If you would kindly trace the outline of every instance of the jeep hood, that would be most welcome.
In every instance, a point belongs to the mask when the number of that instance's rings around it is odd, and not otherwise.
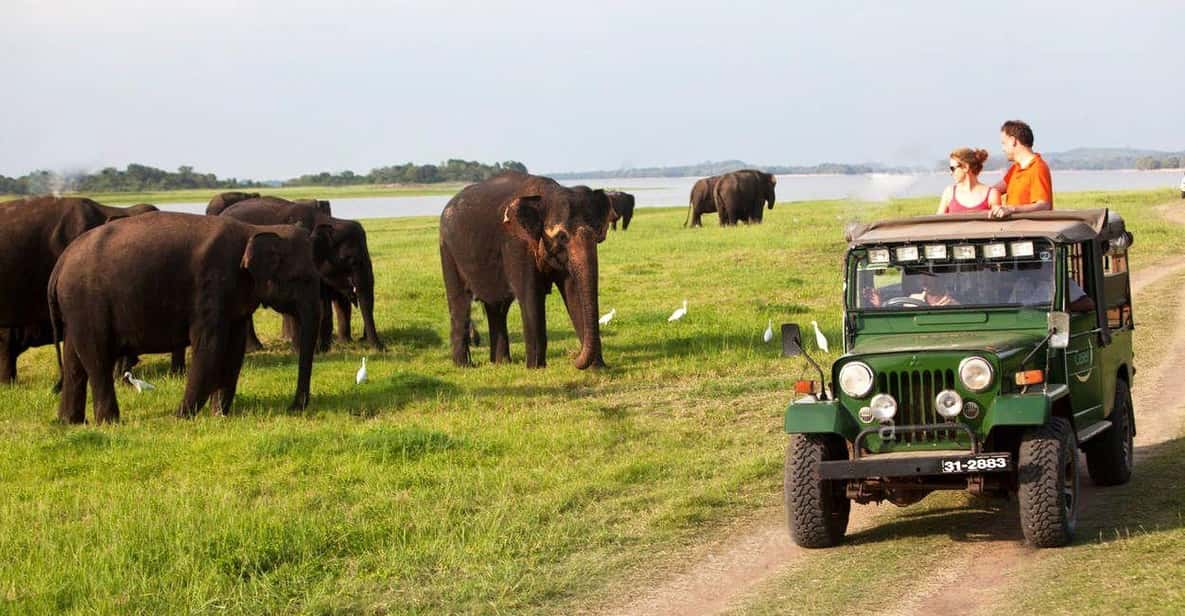
[[[985,351],[996,355],[1002,359],[1018,352],[1028,352],[1044,339],[1044,334],[1032,332],[1004,331],[988,331],[964,332],[871,334],[860,334],[848,354],[853,355],[867,355],[891,353],[907,353],[931,351]]]

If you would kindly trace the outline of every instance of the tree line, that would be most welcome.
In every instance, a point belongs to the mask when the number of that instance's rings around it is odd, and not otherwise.
[[[426,184],[446,182],[476,182],[485,180],[506,171],[515,171],[527,173],[527,168],[523,163],[515,161],[497,162],[491,165],[478,162],[458,159],[450,159],[439,165],[429,164],[419,165],[412,163],[375,168],[365,175],[360,175],[348,170],[335,174],[324,172],[304,175],[284,182],[284,186],[344,186],[364,184]]]
[[[103,193],[118,192],[148,192],[191,189],[228,189],[264,187],[278,184],[305,186],[344,186],[370,184],[391,184],[457,182],[472,182],[481,181],[508,170],[527,172],[526,165],[516,161],[507,161],[491,164],[455,159],[451,159],[438,165],[430,164],[418,165],[413,163],[375,168],[366,174],[358,174],[348,170],[333,174],[326,172],[305,175],[282,182],[265,182],[232,178],[221,179],[212,173],[197,173],[192,166],[181,166],[174,172],[140,164],[129,164],[124,170],[108,167],[93,173],[62,173],[46,170],[39,170],[16,178],[0,175],[0,194],[26,195],[65,192]]]

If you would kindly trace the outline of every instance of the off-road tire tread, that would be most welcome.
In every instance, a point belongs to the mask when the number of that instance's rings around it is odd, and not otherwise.
[[[846,446],[832,435],[791,435],[787,448],[784,471],[784,493],[788,522],[792,539],[800,546],[808,548],[822,548],[834,546],[842,540],[849,521],[851,503],[840,490],[832,491],[831,486],[819,479],[818,463],[825,460],[847,459]]]
[[[1099,486],[1113,486],[1125,484],[1131,479],[1132,467],[1123,451],[1123,447],[1127,432],[1128,422],[1132,422],[1132,406],[1129,387],[1125,381],[1118,379],[1116,383],[1116,403],[1111,415],[1112,426],[1105,432],[1087,443],[1084,447],[1089,475],[1094,483]]]
[[[1018,459],[1018,496],[1021,526],[1025,539],[1035,547],[1056,547],[1065,545],[1071,541],[1073,531],[1064,513],[1062,498],[1061,472],[1063,455],[1077,455],[1072,427],[1069,421],[1060,417],[1053,417],[1048,424],[1029,430],[1022,439]]]

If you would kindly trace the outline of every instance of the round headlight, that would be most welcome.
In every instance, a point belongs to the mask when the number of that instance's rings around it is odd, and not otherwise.
[[[873,373],[869,366],[861,362],[851,362],[841,368],[838,376],[841,389],[847,395],[854,398],[861,398],[865,396],[871,391],[873,384]]]
[[[937,395],[935,401],[936,409],[939,414],[948,419],[953,418],[961,412],[963,407],[963,401],[960,395],[953,390],[944,390]]]
[[[887,394],[882,393],[877,395],[872,398],[869,405],[872,414],[875,419],[882,421],[886,421],[892,419],[895,415],[897,411],[897,404],[894,398]]]
[[[993,378],[993,371],[989,362],[981,357],[974,356],[964,359],[959,365],[958,370],[960,379],[965,386],[972,391],[978,392],[986,389],[992,384]]]

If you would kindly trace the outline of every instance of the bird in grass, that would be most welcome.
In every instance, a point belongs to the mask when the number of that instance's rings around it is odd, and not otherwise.
[[[681,319],[687,314],[688,308],[688,302],[685,298],[682,303],[682,307],[674,311],[668,318],[668,322],[673,322],[677,321]]]
[[[771,342],[773,338],[772,319],[770,319],[767,324],[767,328],[764,332],[763,337],[764,342],[767,343]]]
[[[126,382],[133,386],[138,393],[142,393],[145,391],[150,391],[155,389],[155,386],[145,381],[135,378],[130,371],[124,373],[123,378]]]
[[[615,316],[616,312],[615,307],[607,313],[599,318],[599,324],[602,326],[608,325]]]
[[[829,352],[829,347],[828,340],[821,331],[816,321],[811,321],[815,334],[817,346],[824,352]]]
[[[366,382],[367,378],[366,357],[363,356],[361,366],[356,374],[356,384],[360,385]]]

